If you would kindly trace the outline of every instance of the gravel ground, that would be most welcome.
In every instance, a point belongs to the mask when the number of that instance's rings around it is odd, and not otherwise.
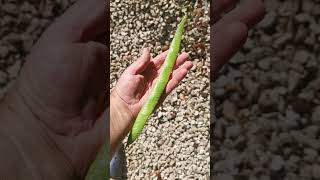
[[[131,64],[138,56],[143,47],[150,47],[153,55],[154,56],[167,49],[172,38],[177,25],[182,16],[181,5],[187,4],[192,7],[192,16],[188,23],[182,51],[190,52],[190,55],[193,60],[194,66],[191,71],[175,91],[169,96],[160,109],[155,112],[142,134],[136,142],[126,150],[126,164],[124,178],[133,179],[172,179],[176,178],[183,179],[207,179],[209,175],[209,72],[209,58],[208,54],[209,41],[208,10],[209,4],[205,1],[197,1],[195,4],[190,2],[174,0],[144,1],[115,0],[111,2],[111,77],[112,87],[114,87],[116,81],[127,66]]]
[[[250,33],[250,37],[241,51],[223,70],[214,85],[217,120],[211,122],[214,132],[211,140],[212,152],[212,166],[211,170],[216,180],[248,179],[253,180],[259,179],[264,180],[299,180],[320,179],[320,160],[319,156],[320,144],[320,93],[320,78],[319,74],[320,60],[319,52],[320,48],[320,0],[314,0],[303,1],[299,0],[293,1],[270,0],[266,2],[268,13],[262,23]]]

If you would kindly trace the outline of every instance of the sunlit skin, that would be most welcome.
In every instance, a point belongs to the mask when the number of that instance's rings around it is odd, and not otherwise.
[[[126,69],[119,79],[116,86],[113,90],[111,96],[111,119],[120,116],[125,116],[128,118],[123,118],[111,121],[111,129],[109,130],[115,129],[113,133],[111,133],[110,142],[112,146],[116,147],[127,134],[130,130],[141,108],[148,97],[157,79],[160,72],[161,67],[168,53],[168,51],[162,53],[155,58],[151,58],[150,53],[148,49],[144,49],[144,50],[140,58]],[[176,61],[172,75],[159,102],[161,104],[164,100],[172,91],[182,80],[186,75],[188,71],[192,68],[192,63],[189,59],[189,54],[184,52],[179,55]],[[118,112],[116,107],[122,107],[123,112]],[[115,153],[114,152],[114,148],[111,148],[111,154]],[[118,129],[125,129],[125,131],[118,131]],[[115,108],[113,111],[113,104]],[[126,90],[129,88],[131,91]]]

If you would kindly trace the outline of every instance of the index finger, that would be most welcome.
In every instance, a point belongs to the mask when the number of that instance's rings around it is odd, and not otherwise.
[[[154,63],[155,67],[158,67],[162,65],[169,51],[170,50],[167,50],[163,52],[154,58],[153,58],[152,62]]]

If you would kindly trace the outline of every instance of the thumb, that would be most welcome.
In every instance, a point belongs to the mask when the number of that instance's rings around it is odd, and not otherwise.
[[[130,66],[128,70],[133,74],[139,74],[141,73],[146,69],[150,62],[151,56],[150,57],[150,52],[148,48],[144,48],[142,54],[138,60],[136,61],[131,65]]]

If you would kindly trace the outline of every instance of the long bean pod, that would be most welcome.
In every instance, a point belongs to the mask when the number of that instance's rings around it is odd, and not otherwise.
[[[168,54],[166,58],[155,85],[150,94],[150,95],[144,104],[138,115],[136,119],[129,135],[128,141],[128,145],[132,143],[138,138],[142,131],[148,119],[151,115],[160,99],[160,98],[162,94],[165,89],[168,82],[177,58],[180,48],[182,38],[184,31],[184,27],[187,20],[187,15],[184,15],[184,16],[178,26],[173,39],[170,45]]]

